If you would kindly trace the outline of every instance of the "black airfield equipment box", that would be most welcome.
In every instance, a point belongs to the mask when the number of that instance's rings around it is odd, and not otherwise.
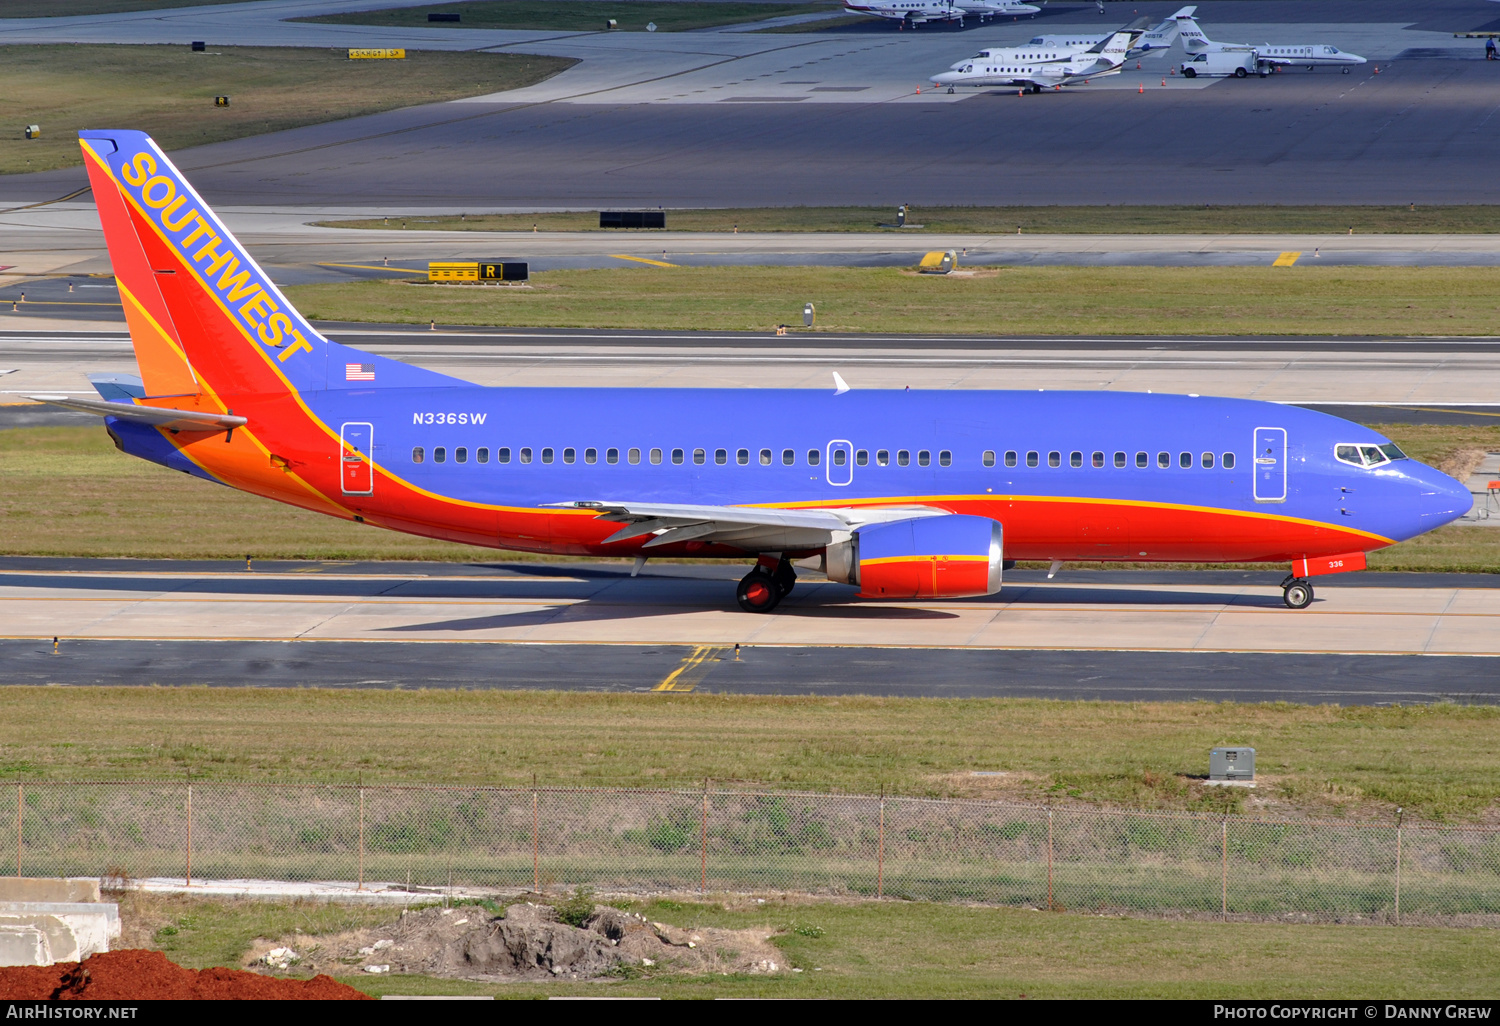
[[[433,12],[427,14],[427,21],[431,23],[438,22],[454,23],[461,22],[461,14],[457,12]]]
[[[599,228],[650,229],[665,229],[665,211],[657,211],[601,211],[599,217]]]

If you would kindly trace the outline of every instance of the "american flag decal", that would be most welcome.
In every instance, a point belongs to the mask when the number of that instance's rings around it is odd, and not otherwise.
[[[374,365],[369,364],[350,363],[346,365],[346,381],[375,381]]]

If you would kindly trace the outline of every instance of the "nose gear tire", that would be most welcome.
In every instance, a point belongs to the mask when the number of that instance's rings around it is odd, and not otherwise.
[[[1284,588],[1284,602],[1287,607],[1293,609],[1303,609],[1309,606],[1314,598],[1314,589],[1308,581],[1299,579],[1289,582]]]

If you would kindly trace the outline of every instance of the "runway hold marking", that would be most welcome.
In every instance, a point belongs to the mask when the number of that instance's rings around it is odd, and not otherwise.
[[[1293,266],[1301,255],[1301,251],[1287,251],[1281,253],[1273,262],[1273,266]]]
[[[711,670],[711,663],[718,661],[719,654],[727,650],[727,646],[698,645],[682,664],[651,690],[657,692],[692,692]]]
[[[677,265],[660,260],[621,254],[609,254],[611,258],[637,262],[654,266],[669,268],[677,267]]]

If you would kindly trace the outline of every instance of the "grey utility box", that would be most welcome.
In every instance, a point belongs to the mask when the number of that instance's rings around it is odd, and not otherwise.
[[[1248,747],[1222,747],[1210,749],[1210,782],[1253,782],[1255,770],[1255,749]]]

